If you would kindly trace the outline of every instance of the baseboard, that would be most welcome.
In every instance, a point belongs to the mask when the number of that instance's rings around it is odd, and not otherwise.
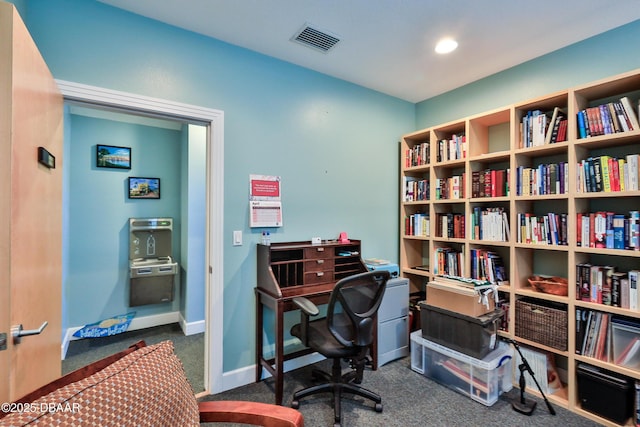
[[[172,312],[133,318],[129,326],[128,331],[150,328],[151,327],[175,323],[180,323],[181,317],[180,312],[176,311],[177,312]],[[69,344],[70,342],[81,338],[74,337],[73,334],[84,327],[84,324],[83,326],[67,328],[61,344],[61,360],[65,359]],[[202,321],[204,327],[204,320],[203,322]]]
[[[223,373],[223,388],[221,391],[229,390],[255,382],[256,373],[255,369],[257,368],[253,365],[232,371]],[[284,372],[291,371],[320,361],[326,358],[317,352],[290,360],[284,362],[283,367]],[[267,371],[263,369],[262,379],[272,377]]]
[[[187,322],[184,318],[180,312],[180,317],[179,324],[185,336],[188,336],[196,334],[205,332],[205,320],[195,321],[197,322]]]

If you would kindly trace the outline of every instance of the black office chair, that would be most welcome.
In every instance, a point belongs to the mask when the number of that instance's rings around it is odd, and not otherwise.
[[[333,360],[332,370],[331,374],[316,370],[312,373],[316,379],[323,378],[329,382],[300,390],[295,392],[291,406],[296,409],[299,407],[299,400],[310,395],[325,392],[333,392],[335,427],[341,424],[341,393],[350,393],[364,397],[375,402],[375,412],[382,412],[383,408],[380,396],[371,391],[357,385],[361,383],[369,349],[374,339],[376,315],[384,294],[386,284],[390,277],[388,271],[371,271],[347,277],[337,282],[331,294],[325,318],[310,321],[308,317],[317,315],[319,310],[312,302],[304,298],[295,298],[294,302],[301,308],[301,323],[294,325],[291,330],[291,334],[299,338],[304,345]],[[351,369],[343,375],[341,363],[343,359],[349,360]]]

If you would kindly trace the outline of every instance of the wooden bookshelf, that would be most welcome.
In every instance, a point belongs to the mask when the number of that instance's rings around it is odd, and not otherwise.
[[[500,333],[524,344],[550,353],[555,356],[556,365],[566,373],[563,394],[548,396],[552,402],[605,425],[617,425],[604,418],[582,409],[578,398],[577,363],[587,363],[640,381],[640,370],[617,365],[611,360],[601,360],[576,354],[576,310],[590,309],[640,322],[640,311],[576,299],[577,264],[586,263],[602,266],[613,266],[621,272],[640,269],[640,250],[584,247],[578,243],[578,215],[599,211],[610,211],[628,216],[630,211],[640,209],[640,190],[588,192],[578,188],[579,164],[590,157],[609,156],[620,158],[640,153],[640,129],[580,138],[578,115],[580,111],[614,102],[625,96],[630,100],[637,118],[640,95],[640,70],[633,71],[407,134],[401,139],[400,183],[400,273],[409,280],[412,292],[423,291],[427,282],[432,281],[437,264],[436,254],[448,249],[459,253],[460,268],[468,277],[470,270],[470,254],[473,249],[486,249],[497,253],[503,258],[510,284],[500,286],[499,292],[508,302],[509,329]],[[566,349],[553,348],[516,335],[516,301],[523,298],[566,309],[568,320]],[[523,144],[523,120],[537,110],[550,115],[557,107],[566,120],[565,138],[554,143]],[[497,208],[507,214],[510,238],[507,242],[472,238],[470,218],[476,210]],[[554,218],[550,213],[558,215],[559,234],[564,229],[564,239],[553,239],[556,244],[518,240],[519,214],[540,217]],[[507,170],[508,193],[479,197],[473,186],[473,172]],[[534,274],[568,278],[568,296],[541,293],[531,287],[527,279]],[[551,188],[551,181],[524,192],[521,177],[541,171],[563,175],[562,184]],[[464,237],[450,238],[435,232],[442,227],[437,222],[449,213],[449,217],[465,215]],[[419,145],[422,153],[428,143],[429,156],[421,155],[420,163],[413,162],[409,152]],[[443,155],[443,141],[464,136],[461,149],[452,143],[447,146],[449,155]],[[409,220],[419,216],[423,226],[418,234],[413,226],[408,234]],[[407,182],[421,182],[420,197],[417,196],[418,183],[410,190]],[[442,184],[452,185],[443,191]]]

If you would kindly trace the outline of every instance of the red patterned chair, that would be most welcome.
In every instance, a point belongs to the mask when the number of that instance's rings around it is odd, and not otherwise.
[[[173,351],[173,342],[167,341],[148,347],[142,340],[125,350],[72,372],[16,401],[14,407],[29,408],[20,412],[0,412],[0,426],[68,426],[160,426],[197,426],[202,422],[218,422],[239,423],[271,427],[303,427],[304,421],[301,413],[291,408],[264,403],[237,401],[210,401],[198,403],[186,378],[182,364]]]

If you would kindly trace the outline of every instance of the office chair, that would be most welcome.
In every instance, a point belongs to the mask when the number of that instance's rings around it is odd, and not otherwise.
[[[330,296],[326,317],[310,321],[310,316],[316,316],[320,310],[310,301],[301,297],[293,299],[301,310],[301,322],[292,327],[291,334],[301,340],[304,345],[328,358],[333,359],[331,374],[314,369],[313,376],[317,379],[322,378],[328,382],[303,389],[295,392],[291,406],[296,410],[299,406],[299,400],[313,394],[328,392],[333,392],[335,427],[341,424],[341,397],[343,393],[350,393],[364,397],[375,402],[375,412],[382,412],[383,408],[380,396],[358,385],[362,382],[364,368],[368,358],[368,350],[374,339],[376,315],[384,294],[386,284],[390,277],[389,271],[371,271],[343,278],[337,282]],[[351,369],[343,375],[341,363],[343,359],[349,360]]]

